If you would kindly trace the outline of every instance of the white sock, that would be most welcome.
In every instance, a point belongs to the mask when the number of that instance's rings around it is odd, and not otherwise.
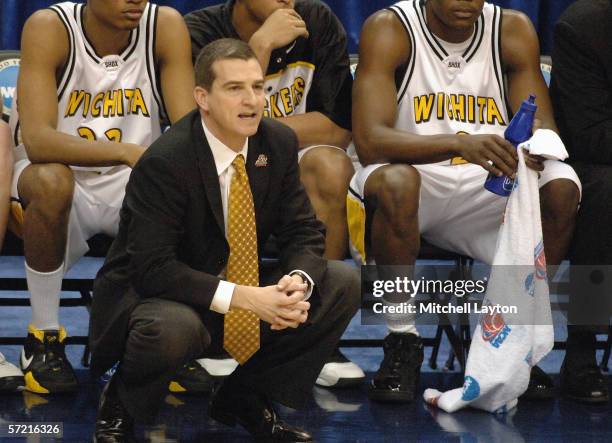
[[[41,272],[31,269],[25,262],[26,275],[28,287],[30,294],[30,301],[32,309],[32,319],[31,323],[33,327],[43,330],[59,330],[59,306],[62,280],[64,275],[64,263],[62,263],[58,269],[50,272]]]
[[[419,335],[415,324],[416,314],[406,313],[391,313],[385,312],[385,317],[388,329],[393,333],[400,333],[405,334],[409,333]],[[383,299],[385,306],[398,306],[403,303],[393,303]],[[413,299],[409,300],[413,302]]]

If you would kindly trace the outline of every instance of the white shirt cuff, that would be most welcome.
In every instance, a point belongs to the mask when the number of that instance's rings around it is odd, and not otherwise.
[[[226,314],[229,310],[234,290],[236,285],[224,280],[220,280],[218,287],[213,296],[210,307],[210,310],[222,314]]]
[[[308,281],[308,288],[305,294],[303,301],[307,301],[311,296],[315,285],[312,279],[305,271],[296,269],[287,274],[291,276],[293,273],[298,272],[302,275],[306,277]]]

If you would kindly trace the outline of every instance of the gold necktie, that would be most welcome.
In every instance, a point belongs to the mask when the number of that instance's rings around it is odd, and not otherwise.
[[[237,155],[232,164],[235,172],[231,179],[229,200],[228,221],[228,239],[230,251],[226,277],[228,281],[240,285],[259,286],[257,239],[254,206],[243,155]],[[245,363],[260,347],[259,319],[253,312],[246,310],[232,309],[225,315],[224,324],[224,348],[241,364]]]

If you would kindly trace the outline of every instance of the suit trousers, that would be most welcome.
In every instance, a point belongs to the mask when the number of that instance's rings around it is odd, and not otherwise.
[[[583,186],[583,195],[576,223],[576,227],[570,250],[571,269],[570,274],[570,297],[568,317],[568,323],[574,325],[569,329],[570,335],[587,332],[593,337],[588,340],[594,343],[594,333],[607,331],[612,303],[612,204],[612,166],[575,161],[572,165],[579,176]]]
[[[337,345],[344,331],[360,306],[360,282],[356,268],[339,261],[329,261],[326,273],[310,299],[309,321],[295,329],[288,328],[282,331],[272,331],[269,324],[261,322],[261,348],[243,365],[238,367],[225,382],[243,386],[291,408],[299,408],[309,398],[314,383],[323,366]],[[169,382],[177,370],[189,360],[211,354],[217,354],[222,348],[223,315],[212,312],[199,313],[188,305],[161,298],[142,299],[131,312],[125,348],[115,380],[120,400],[132,416],[139,421],[149,421],[154,418],[167,392]],[[262,274],[261,285],[275,284],[282,274],[278,268]]]

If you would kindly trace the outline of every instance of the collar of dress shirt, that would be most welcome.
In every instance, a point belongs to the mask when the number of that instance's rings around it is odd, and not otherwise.
[[[205,136],[208,142],[212,152],[217,172],[219,176],[226,171],[238,154],[242,154],[246,162],[248,150],[248,138],[247,138],[241,151],[237,152],[227,146],[212,134],[212,133],[207,127],[203,119],[201,120]]]

